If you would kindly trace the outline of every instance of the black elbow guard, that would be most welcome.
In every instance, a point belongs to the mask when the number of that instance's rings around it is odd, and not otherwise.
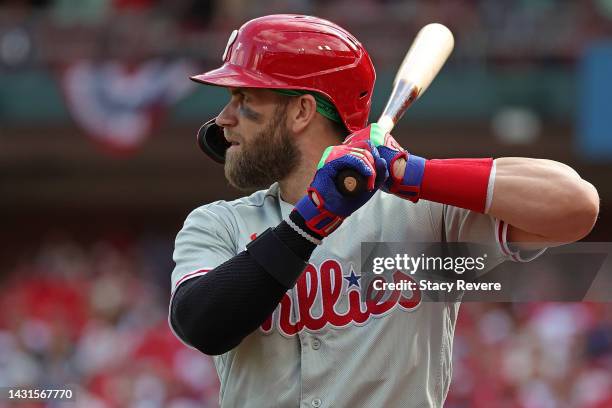
[[[269,228],[248,244],[246,248],[251,257],[270,275],[283,286],[288,289],[294,285],[298,278],[307,266],[307,262],[296,255],[276,234],[271,228]]]

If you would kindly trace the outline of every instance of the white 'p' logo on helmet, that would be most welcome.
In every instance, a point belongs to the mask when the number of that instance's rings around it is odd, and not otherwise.
[[[226,58],[229,50],[231,46],[234,42],[236,39],[238,34],[238,30],[233,30],[232,33],[231,33],[224,51],[222,57],[222,61],[225,61]]]

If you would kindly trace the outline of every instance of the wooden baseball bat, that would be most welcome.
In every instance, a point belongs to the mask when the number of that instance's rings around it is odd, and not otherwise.
[[[454,39],[450,30],[442,24],[434,23],[425,26],[419,31],[399,68],[393,83],[393,90],[384,110],[377,122],[386,133],[390,132],[411,104],[423,94],[438,73],[450,54],[454,46]],[[343,195],[355,195],[362,191],[366,188],[366,183],[362,178],[360,174],[353,170],[348,169],[340,172],[336,180],[336,186]]]

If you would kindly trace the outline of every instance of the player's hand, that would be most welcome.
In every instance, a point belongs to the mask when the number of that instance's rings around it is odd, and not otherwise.
[[[389,133],[385,133],[377,123],[373,123],[362,130],[354,133],[347,138],[344,143],[345,145],[360,148],[366,148],[371,145],[378,153],[381,158],[385,159],[389,176],[385,183],[381,186],[381,190],[415,202],[418,201],[418,197],[423,176],[425,164],[425,159],[407,152]]]
[[[318,165],[316,174],[306,194],[296,205],[295,209],[304,219],[308,230],[321,237],[327,236],[339,226],[345,218],[349,216],[368,201],[387,178],[388,174],[385,160],[381,158],[376,149],[367,142],[363,144],[364,148],[345,145],[331,146],[326,149]],[[367,188],[363,191],[349,197],[342,194],[338,191],[335,181],[339,172],[346,169],[350,169],[360,174],[366,182]]]

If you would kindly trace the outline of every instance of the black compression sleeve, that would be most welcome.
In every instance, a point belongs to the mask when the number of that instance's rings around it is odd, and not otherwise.
[[[204,275],[186,281],[179,286],[174,294],[171,309],[171,324],[179,336],[194,347],[206,354],[213,355],[221,354],[235,347],[249,334],[259,327],[274,310],[289,287],[291,288],[301,273],[316,246],[301,236],[283,221],[274,230],[274,240],[305,262],[300,267],[298,262],[287,262],[294,269],[281,271],[286,275],[279,282],[279,271],[267,271],[265,267],[274,269],[275,265],[261,265],[261,259],[255,257],[247,251],[242,252]],[[270,246],[260,245],[260,255],[268,250],[271,259],[278,257],[279,251]]]

